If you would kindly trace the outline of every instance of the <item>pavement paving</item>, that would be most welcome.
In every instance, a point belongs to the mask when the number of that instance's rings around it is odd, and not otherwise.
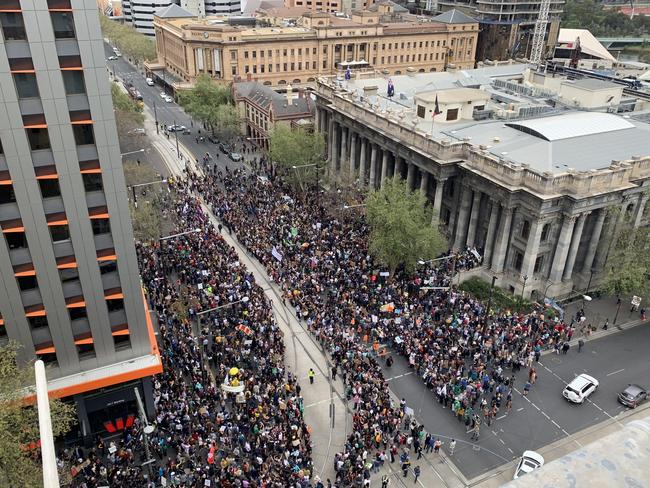
[[[552,456],[577,447],[583,442],[619,426],[631,413],[616,401],[617,392],[629,382],[643,382],[650,375],[650,362],[638,360],[646,356],[644,346],[650,338],[650,328],[641,326],[637,313],[629,314],[629,307],[622,306],[618,316],[619,328],[612,325],[617,306],[615,298],[603,297],[586,303],[585,310],[589,321],[602,326],[605,318],[610,318],[608,331],[600,329],[589,336],[581,353],[577,352],[577,337],[567,355],[544,354],[537,368],[538,380],[527,398],[520,395],[520,388],[525,381],[525,371],[518,374],[512,412],[499,416],[490,428],[485,425],[477,442],[470,442],[464,425],[456,421],[449,410],[444,409],[399,355],[394,355],[395,362],[391,368],[382,367],[396,401],[405,397],[416,417],[430,433],[444,441],[441,455],[426,455],[419,461],[412,456],[413,466],[420,465],[423,472],[416,485],[456,487],[465,486],[495,486],[508,480],[519,456],[525,449],[534,449]],[[282,305],[278,287],[266,274],[261,264],[245,251],[232,236],[225,235],[226,240],[234,247],[273,303],[276,319],[285,336],[287,367],[300,377],[307,423],[311,426],[316,474],[323,479],[333,478],[333,454],[341,450],[351,425],[351,419],[344,400],[342,383],[329,378],[328,358],[290,310]],[[161,133],[157,135],[150,107],[164,103],[159,96],[159,87],[147,87],[143,77],[124,60],[116,60],[117,76],[128,76],[143,95],[145,103],[145,128],[161,158],[151,157],[152,161],[160,171],[181,175],[187,163],[195,167],[196,155],[201,155],[211,148],[215,164],[233,169],[243,165],[231,161],[209,143],[197,143],[194,136],[179,136],[178,149],[175,138],[168,139]],[[600,380],[600,387],[584,405],[569,405],[560,395],[565,383],[581,372],[588,372]],[[190,126],[190,120],[176,104],[167,104],[157,111],[158,120]],[[372,478],[377,481],[384,474],[391,476],[392,486],[413,486],[413,473],[403,479],[399,466],[388,463]],[[583,306],[580,300],[565,307],[568,317]],[[307,371],[312,366],[317,374],[313,385],[308,384]],[[448,454],[448,447],[452,438],[458,442],[452,457]],[[548,446],[560,446],[553,452]]]

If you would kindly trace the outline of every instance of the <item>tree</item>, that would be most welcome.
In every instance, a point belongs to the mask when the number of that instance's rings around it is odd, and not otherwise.
[[[417,191],[410,191],[403,180],[390,178],[381,189],[370,193],[366,201],[367,216],[370,227],[370,240],[369,249],[372,255],[389,268],[392,275],[401,264],[407,272],[414,270],[418,260],[426,260],[434,258],[447,250],[448,244],[436,226],[431,225],[431,208],[427,206],[426,197]]]
[[[34,384],[34,375],[32,366],[23,368],[18,367],[16,356],[19,346],[12,342],[0,349],[0,486],[42,487],[42,471],[36,448],[32,447],[39,439],[38,411],[34,405],[26,406],[23,401],[24,390]],[[53,435],[57,437],[65,434],[76,421],[75,411],[73,406],[51,398],[50,405]]]
[[[227,141],[234,139],[240,134],[240,118],[237,109],[232,105],[219,105],[216,111],[213,131],[220,140]]]
[[[164,183],[141,187],[135,189],[137,198],[137,208],[131,200],[130,205],[131,217],[135,239],[144,242],[156,240],[163,234],[163,219],[162,212],[164,207],[163,196],[167,190]],[[147,183],[161,179],[159,174],[155,172],[153,168],[145,164],[138,164],[130,161],[124,163],[123,168],[127,186]]]
[[[211,78],[207,75],[199,75],[196,80],[193,88],[179,92],[179,103],[185,110],[189,114],[195,119],[200,121],[207,127],[213,129],[225,121],[226,117],[225,110],[219,107],[231,105],[232,99],[230,91],[227,87],[215,84]]]
[[[650,290],[649,276],[650,272],[650,228],[634,228],[626,225],[619,233],[608,257],[605,267],[605,277],[602,287],[606,292],[619,296],[633,294],[648,298]]]
[[[269,154],[271,161],[278,164],[285,172],[289,182],[303,189],[303,185],[308,185],[316,182],[317,176],[322,179],[324,167],[325,142],[321,133],[309,131],[301,128],[293,129],[286,125],[276,125],[269,138]],[[304,166],[294,170],[292,166]],[[315,165],[305,167],[307,165]]]
[[[631,19],[614,8],[603,8],[603,3],[595,0],[568,0],[564,7],[562,18],[562,26],[566,28],[579,28],[588,29],[594,36],[626,36],[637,37],[645,35],[650,31],[650,18],[638,15]]]
[[[156,58],[156,50],[154,41],[150,38],[139,32],[131,26],[116,22],[103,15],[99,15],[101,28],[102,32],[122,53],[135,62],[136,65],[146,60],[152,60]]]
[[[111,91],[120,147],[123,152],[127,152],[136,149],[140,149],[144,145],[148,145],[149,141],[141,134],[134,134],[133,130],[142,128],[144,123],[143,108],[141,104],[135,101],[121,89],[117,83],[111,84]]]

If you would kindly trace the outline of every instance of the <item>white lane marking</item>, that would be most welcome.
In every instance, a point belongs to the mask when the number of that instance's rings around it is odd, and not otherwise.
[[[564,429],[562,429],[562,432],[567,436],[571,435]]]
[[[549,421],[550,419],[550,417],[546,413],[542,411],[543,412],[541,412],[543,416],[545,416]]]
[[[306,409],[323,403],[332,401],[335,398],[328,398],[305,406],[304,408]]]
[[[521,408],[517,409],[517,412],[524,410],[524,407],[519,407]]]
[[[402,377],[410,375],[415,373],[412,370],[411,372],[403,373],[405,374],[395,376],[388,379],[385,381],[390,381],[396,379],[402,378]]]
[[[551,421],[558,429],[562,429],[563,430],[559,424],[554,420],[551,420]]]
[[[541,411],[541,409],[535,405],[535,404],[531,402],[531,405],[539,411]]]
[[[505,441],[504,443],[503,439],[499,438],[499,441],[504,445],[505,445]]]
[[[509,448],[507,448],[510,453],[513,454],[514,454],[514,453],[512,449],[508,447]]]
[[[496,420],[500,420],[508,416],[506,415],[508,414],[505,414],[501,416],[496,418]]]
[[[496,436],[497,436],[497,432],[493,430],[492,429],[492,433]]]
[[[607,374],[606,376],[608,377],[619,373],[625,371],[625,369],[622,369],[615,371]]]

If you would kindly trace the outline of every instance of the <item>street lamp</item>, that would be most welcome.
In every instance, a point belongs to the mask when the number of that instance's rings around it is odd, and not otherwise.
[[[151,425],[149,424],[140,395],[139,387],[135,387],[134,390],[137,402],[141,420],[144,424],[143,431],[143,439],[146,457],[146,461],[141,464],[146,464],[149,474],[149,480],[153,479],[153,472],[151,464],[155,461],[151,457],[149,447],[149,443],[148,436],[156,429]]]
[[[417,264],[422,265],[433,262],[441,261],[454,258],[455,256],[455,254],[450,254],[450,255],[438,258],[427,260],[419,260]]]
[[[167,179],[161,179],[163,180],[158,180],[150,182],[131,185],[127,186],[132,189],[132,194],[134,203],[134,207],[137,208],[137,195],[135,189],[137,187],[149,186],[152,185],[162,183],[167,183]]]
[[[486,311],[486,315],[489,315],[493,293],[493,288],[494,290],[495,283],[498,278],[497,276],[493,276],[492,279],[490,288],[488,301]]]
[[[167,236],[161,237],[160,236],[159,241],[163,241],[173,239],[177,237],[178,237],[194,233],[202,232],[200,228],[198,228],[192,230]]]
[[[523,284],[522,289],[521,296],[522,300],[524,298],[524,294],[527,280],[529,279],[528,275],[524,275],[523,280]]]

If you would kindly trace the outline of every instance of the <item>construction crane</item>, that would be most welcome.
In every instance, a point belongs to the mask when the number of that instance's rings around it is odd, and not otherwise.
[[[539,13],[535,25],[534,29],[530,59],[530,63],[539,65],[542,61],[545,53],[545,35],[548,22],[550,4],[550,0],[541,0]]]

